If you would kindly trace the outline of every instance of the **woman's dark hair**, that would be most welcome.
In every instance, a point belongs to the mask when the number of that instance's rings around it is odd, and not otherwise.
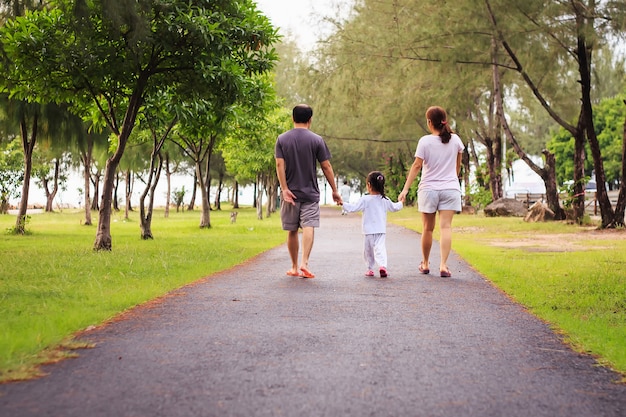
[[[369,173],[367,177],[367,181],[370,185],[372,189],[380,194],[382,198],[387,198],[385,194],[385,180],[384,175],[378,171],[374,171]]]
[[[309,105],[303,104],[299,104],[293,108],[292,116],[295,123],[308,123],[311,118],[313,114],[313,109]]]
[[[426,116],[427,120],[430,120],[434,129],[438,130],[440,132],[440,136],[444,144],[449,142],[451,138],[452,133],[454,133],[450,127],[447,121],[447,115],[444,109],[438,106],[433,106],[427,109]]]

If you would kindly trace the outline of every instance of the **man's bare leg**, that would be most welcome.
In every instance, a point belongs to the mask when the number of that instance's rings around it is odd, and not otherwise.
[[[308,271],[308,264],[314,241],[314,227],[303,227],[302,238],[302,248],[303,246],[302,260],[300,266],[301,271],[304,272],[305,270]]]
[[[295,276],[299,275],[298,267],[297,260],[298,262],[299,242],[299,233],[296,229],[296,231],[288,231],[287,244],[288,249],[292,264],[291,270],[287,272],[289,275],[293,275]]]

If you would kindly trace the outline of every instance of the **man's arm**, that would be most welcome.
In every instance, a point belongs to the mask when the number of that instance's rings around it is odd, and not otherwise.
[[[331,187],[333,199],[338,205],[342,205],[343,203],[341,196],[337,189],[335,182],[334,173],[332,166],[329,160],[326,160],[320,163],[321,168],[327,180]]]
[[[289,189],[287,184],[285,168],[285,162],[283,158],[275,158],[276,164],[276,170],[281,190],[282,197],[285,202],[295,205],[295,201],[296,197]]]

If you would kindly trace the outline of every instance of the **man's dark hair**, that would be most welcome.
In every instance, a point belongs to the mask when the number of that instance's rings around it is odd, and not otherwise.
[[[296,123],[308,123],[313,115],[313,109],[309,105],[303,104],[299,104],[293,108],[293,121]]]

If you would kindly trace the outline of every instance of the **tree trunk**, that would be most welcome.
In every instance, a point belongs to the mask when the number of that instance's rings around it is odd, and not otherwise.
[[[94,244],[94,250],[112,250],[112,239],[110,230],[112,207],[112,199],[113,185],[118,164],[113,157],[112,157],[107,160],[104,173],[103,189],[100,206],[98,223],[96,237]]]
[[[266,217],[268,218],[276,211],[277,191],[278,187],[278,183],[277,179],[275,175],[266,175],[267,181],[266,179],[267,185],[266,189],[268,197],[267,206]]]
[[[143,240],[154,239],[151,229],[151,222],[153,214],[155,191],[160,177],[162,162],[162,157],[159,152],[159,151],[162,146],[162,141],[159,147],[156,144],[151,157],[150,169],[145,189],[140,198],[140,219],[141,237]],[[145,200],[148,194],[150,195],[147,210],[145,204]],[[158,164],[155,162],[158,158]]]
[[[171,201],[171,174],[169,166],[169,153],[166,152],[165,156],[164,161],[166,176],[167,189],[166,194],[166,200],[164,217],[167,218],[169,217],[169,212]]]
[[[239,207],[239,184],[236,180],[233,189],[233,207],[234,209],[238,209]]]
[[[198,188],[200,189],[201,193],[202,210],[200,223],[199,228],[210,228],[210,212],[209,197],[204,182],[204,178],[202,174],[202,161],[196,161],[196,176],[198,180]]]
[[[132,194],[134,183],[134,177],[133,172],[128,168],[125,173],[125,220],[129,220],[129,212],[133,211],[131,203]]]
[[[48,182],[45,177],[43,183],[44,185],[44,191],[46,195],[46,207],[45,212],[53,212],[53,203],[59,188],[59,177],[60,163],[59,158],[55,159],[54,170],[53,186],[51,191],[49,191],[48,186]]]
[[[148,178],[146,182],[146,186],[140,198],[140,216],[141,238],[145,240],[154,238],[151,229],[151,222],[153,214],[154,203],[156,187],[160,178],[161,170],[163,163],[163,158],[161,150],[175,122],[176,118],[169,126],[160,138],[157,135],[156,131],[152,128],[153,142],[153,148],[151,154],[149,172]],[[149,203],[147,211],[145,207],[145,197],[150,194]],[[169,189],[168,194],[169,197]]]
[[[262,193],[263,187],[263,179],[261,174],[257,174],[257,181],[258,187],[256,187],[257,191],[256,198],[256,202],[255,207],[256,205],[257,219],[262,221],[263,217],[263,206],[262,202],[263,192]]]
[[[586,33],[587,27],[592,27],[593,17],[583,17],[583,12],[579,12],[576,17],[578,31],[577,52],[579,67],[580,81],[582,93],[582,106],[586,135],[590,146],[591,152],[593,158],[597,190],[596,197],[599,204],[601,215],[601,228],[616,227],[613,223],[615,214],[612,207],[606,188],[606,177],[599,143],[594,129],[593,114],[593,109],[591,99],[591,60],[592,46],[587,42]],[[587,19],[592,20],[591,24]]]
[[[82,154],[84,173],[83,177],[84,179],[84,200],[85,218],[84,225],[92,225],[91,207],[90,192],[90,179],[91,165],[93,149],[93,140],[89,136],[86,152]]]
[[[193,187],[189,204],[187,210],[189,211],[193,211],[195,207],[195,202],[197,193],[198,181],[198,177],[196,172],[194,172],[194,180]]]
[[[211,183],[212,179],[210,173],[210,165],[212,153],[210,146],[207,150],[208,155],[206,158],[205,177],[204,181],[204,185],[206,189],[206,193],[209,210],[211,210],[210,199],[210,191]]]
[[[103,185],[102,196],[102,201],[96,237],[94,244],[94,250],[112,250],[112,242],[110,226],[111,219],[113,188],[116,171],[135,123],[137,114],[142,103],[142,97],[147,81],[147,75],[142,75],[137,82],[137,86],[130,99],[122,125],[121,131],[118,137],[118,146],[114,154],[107,160]]]
[[[560,204],[558,189],[556,185],[556,162],[555,155],[547,150],[545,149],[541,152],[544,154],[545,162],[545,166],[543,170],[545,177],[542,178],[546,187],[546,202],[548,206],[555,214],[555,220],[562,220],[566,218],[565,212]],[[558,207],[559,211],[554,211],[553,207]]]
[[[470,156],[468,148],[469,146],[469,142],[465,147],[462,158],[463,174],[463,180],[465,188],[465,193],[463,206],[471,206],[471,197],[470,174]]]
[[[94,191],[94,196],[91,202],[91,210],[98,211],[100,208],[98,198],[99,200],[100,190],[100,180],[101,172],[98,168],[98,171],[95,173],[91,175],[91,181],[93,185]]]
[[[622,161],[621,172],[620,185],[619,190],[618,199],[615,210],[614,223],[615,227],[624,227],[625,225],[626,194],[626,120],[625,118],[623,130],[622,149]],[[624,103],[626,106],[626,99]]]
[[[487,189],[483,173],[481,169],[480,170],[481,165],[476,150],[474,140],[470,139],[469,143],[471,159],[473,161],[476,168],[476,182],[481,189]]]
[[[257,183],[258,181],[255,181],[254,185],[253,194],[254,198],[253,199],[253,207],[256,208],[257,208],[257,206],[258,190]]]
[[[216,210],[221,210],[221,193],[223,190],[223,180],[224,176],[223,172],[220,172],[219,175],[217,190],[216,191],[215,202],[214,206]]]
[[[120,173],[117,170],[115,177],[114,187],[113,192],[113,208],[116,212],[119,211],[119,203],[118,194]]]
[[[492,58],[494,65],[492,65],[493,97],[490,104],[490,114],[494,112],[495,127],[492,131],[493,135],[493,162],[490,166],[490,180],[493,199],[497,200],[503,197],[502,170],[502,162],[503,158],[502,151],[502,135],[503,127],[506,123],[503,108],[501,109],[502,86],[500,72],[499,68],[497,64],[498,44],[496,39],[492,36],[491,43]],[[495,107],[495,112],[492,108]]]
[[[18,211],[14,232],[22,235],[26,233],[26,226],[27,216],[28,200],[32,170],[32,158],[37,137],[38,123],[38,116],[36,113],[33,117],[31,136],[29,141],[29,134],[25,114],[20,121],[20,128],[25,165],[21,199],[19,204]]]
[[[491,138],[485,138],[486,148],[486,159],[488,170],[489,184],[489,188],[492,194],[492,197],[494,201],[500,198],[502,194],[501,190],[498,187],[496,168],[497,163],[496,159],[496,155],[494,151],[494,144]]]

